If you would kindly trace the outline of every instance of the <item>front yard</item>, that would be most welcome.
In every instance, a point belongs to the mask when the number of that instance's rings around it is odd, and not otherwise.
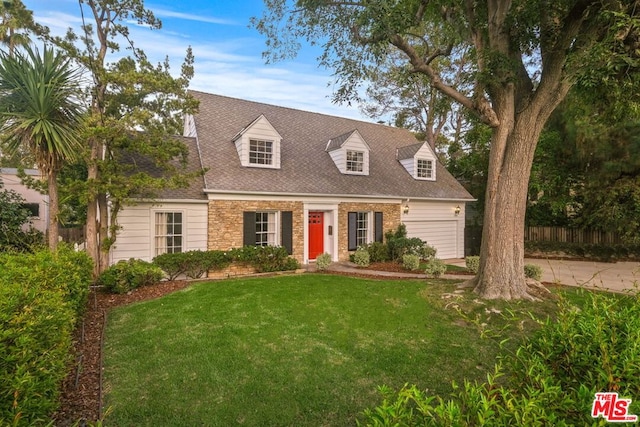
[[[451,392],[451,381],[462,382],[465,378],[482,380],[493,367],[501,339],[511,337],[513,343],[534,324],[526,313],[530,310],[542,318],[553,312],[556,303],[480,302],[468,290],[457,294],[455,284],[449,281],[379,280],[319,274],[305,274],[200,283],[165,297],[116,309],[109,314],[104,351],[104,407],[108,412],[106,426],[258,425],[332,426],[353,425],[362,411],[379,403],[377,386],[385,384],[396,389],[409,382],[445,397]]]

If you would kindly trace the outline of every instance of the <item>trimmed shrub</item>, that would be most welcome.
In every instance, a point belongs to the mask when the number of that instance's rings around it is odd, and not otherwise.
[[[233,261],[253,266],[259,272],[291,271],[299,268],[299,264],[296,259],[289,256],[287,251],[284,247],[276,246],[245,246],[241,248],[236,248],[228,251],[229,258]]]
[[[542,276],[542,267],[534,264],[525,264],[524,269],[524,273],[526,278],[531,278],[539,282]]]
[[[402,260],[402,264],[405,269],[413,271],[418,270],[420,266],[420,257],[416,255],[408,254],[404,254]]]
[[[447,268],[446,264],[441,260],[437,258],[431,258],[426,261],[425,268],[425,274],[426,274],[435,278],[439,278],[443,274],[446,272]]]
[[[122,260],[111,266],[102,273],[98,279],[98,284],[104,286],[107,291],[114,293],[121,294],[129,292],[139,287],[155,284],[161,280],[164,275],[161,269],[154,264],[141,260],[132,258],[128,260]]]
[[[188,263],[188,255],[185,253],[165,253],[155,257],[152,262],[163,271],[169,280],[174,280],[182,274],[185,274],[189,266]]]
[[[86,304],[92,272],[92,264],[86,254],[74,252],[62,244],[60,249],[54,253],[45,250],[31,254],[0,254],[0,425],[45,425],[48,418],[57,407],[61,383],[67,372],[74,327]]]
[[[354,254],[353,255],[353,261],[357,266],[362,267],[368,267],[370,264],[370,259],[369,252],[363,247],[358,247]]]
[[[374,242],[367,245],[366,248],[369,253],[370,258],[370,262],[382,262],[389,261],[389,250],[386,244],[379,242]]]
[[[478,256],[467,256],[465,259],[465,265],[468,271],[473,273],[477,275],[479,268],[480,257]]]
[[[326,253],[323,253],[316,258],[316,266],[317,270],[322,271],[326,270],[332,262],[330,254]]]

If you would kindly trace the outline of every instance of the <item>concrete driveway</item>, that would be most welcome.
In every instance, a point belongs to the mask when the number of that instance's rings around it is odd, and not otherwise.
[[[640,284],[640,262],[626,262],[608,263],[589,261],[534,259],[526,258],[525,264],[535,264],[541,266],[543,270],[542,281],[574,286],[580,286],[610,290],[619,292],[633,290],[639,290]]]

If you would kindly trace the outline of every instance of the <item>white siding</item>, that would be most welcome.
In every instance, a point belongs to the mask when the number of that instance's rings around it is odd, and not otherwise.
[[[36,229],[42,232],[46,232],[48,225],[48,195],[43,195],[36,190],[28,187],[22,184],[21,180],[17,175],[17,170],[10,168],[0,169],[0,180],[2,183],[2,189],[7,190],[12,190],[19,194],[24,199],[26,203],[33,203],[39,205],[39,217],[31,217],[31,226]],[[36,170],[28,169],[23,172],[28,175],[37,180],[41,180],[41,174]],[[28,225],[23,228],[27,229]]]
[[[405,168],[410,175],[415,178],[415,165],[416,163],[414,158],[412,157],[413,158],[399,160],[401,161],[400,162]]]
[[[188,137],[196,137],[197,133],[196,129],[195,122],[193,115],[185,115],[184,123],[183,136]]]
[[[207,249],[207,203],[169,203],[153,205],[149,203],[143,203],[138,205],[126,207],[118,214],[118,222],[121,228],[118,232],[115,246],[111,251],[111,263],[115,263],[122,259],[137,258],[147,261],[151,261],[154,255],[154,231],[155,212],[183,212],[184,251]]]
[[[258,167],[275,168],[279,169],[281,164],[281,141],[282,137],[280,135],[264,116],[261,116],[246,129],[242,132],[242,136],[235,141],[236,148],[242,165],[250,167]],[[249,145],[251,139],[269,141],[273,141],[273,165],[257,165],[249,163]]]
[[[448,202],[426,201],[414,201],[409,203],[409,214],[402,214],[402,222],[406,225],[408,237],[419,237],[437,249],[437,257],[442,259],[457,258],[464,258],[464,203],[454,201]],[[456,217],[455,212],[456,205],[461,207],[461,213]]]
[[[363,175],[369,175],[369,147],[359,133],[356,131],[345,141],[339,149],[332,150],[329,153],[339,171],[344,174]],[[347,171],[346,161],[347,151],[356,151],[363,152],[363,173]]]

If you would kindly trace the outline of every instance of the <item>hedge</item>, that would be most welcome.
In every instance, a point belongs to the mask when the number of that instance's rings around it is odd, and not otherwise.
[[[73,331],[87,301],[92,269],[91,260],[83,253],[77,253],[66,247],[62,247],[55,253],[45,250],[31,254],[0,254],[0,425],[44,425],[49,423],[48,418],[57,407],[61,383],[67,373]]]

